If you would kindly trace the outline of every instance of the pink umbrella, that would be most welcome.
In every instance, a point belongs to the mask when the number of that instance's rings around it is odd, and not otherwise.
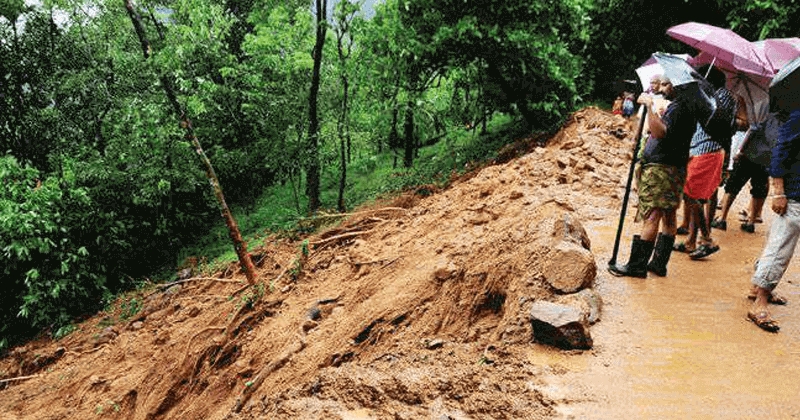
[[[772,68],[773,74],[777,74],[784,66],[796,58],[800,56],[800,38],[778,38],[776,39],[767,39],[760,41],[753,42],[756,51],[766,58]]]
[[[800,38],[784,38],[782,39],[768,39],[751,43],[756,52],[768,63],[768,74],[755,74],[746,72],[736,68],[732,63],[717,59],[707,52],[703,52],[689,61],[694,66],[712,64],[724,72],[727,77],[727,86],[730,90],[744,98],[748,112],[748,116],[751,122],[760,122],[765,118],[769,107],[769,97],[768,90],[774,75],[789,62],[800,56]]]
[[[713,57],[715,62],[722,62],[733,70],[763,77],[771,77],[774,73],[770,64],[755,48],[749,41],[732,31],[711,25],[694,22],[689,22],[671,27],[667,31],[668,35]]]

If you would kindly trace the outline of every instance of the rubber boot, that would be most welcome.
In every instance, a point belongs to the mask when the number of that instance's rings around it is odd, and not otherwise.
[[[667,267],[673,248],[675,240],[675,236],[665,235],[660,232],[655,243],[652,259],[647,266],[647,270],[659,276],[663,277],[667,275]]]
[[[654,241],[642,241],[639,235],[634,235],[632,243],[630,256],[628,264],[624,265],[615,264],[608,267],[608,271],[615,276],[622,276],[643,278],[647,278],[647,265],[654,247]]]

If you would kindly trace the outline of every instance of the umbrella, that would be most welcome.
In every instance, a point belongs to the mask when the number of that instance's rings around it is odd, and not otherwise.
[[[768,75],[750,73],[735,68],[733,64],[717,59],[708,53],[703,52],[689,61],[692,65],[697,66],[705,64],[712,64],[726,74],[728,89],[745,99],[749,121],[755,123],[763,121],[766,117],[769,109],[769,88],[773,75],[794,58],[800,57],[800,38],[784,38],[780,39],[768,39],[751,43],[757,53],[763,57],[768,65]]]
[[[777,108],[789,111],[800,108],[800,69],[800,58],[796,58],[783,67],[773,78],[769,88],[770,100]]]
[[[769,39],[753,42],[755,49],[768,61],[772,68],[773,73],[776,74],[787,64],[796,58],[800,56],[800,38],[779,38],[775,39]]]
[[[733,31],[706,24],[694,22],[689,22],[671,27],[666,31],[669,36],[710,55],[718,61],[725,63],[735,70],[758,76],[770,77],[774,74],[770,64],[756,49],[750,42]]]

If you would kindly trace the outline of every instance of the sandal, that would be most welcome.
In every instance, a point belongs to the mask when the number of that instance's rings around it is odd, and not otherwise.
[[[748,311],[747,318],[754,323],[760,328],[766,331],[771,332],[777,332],[780,328],[776,321],[772,319],[767,311],[761,311],[756,314],[752,314],[754,313]]]
[[[711,226],[713,228],[714,228],[725,231],[727,230],[727,224],[725,220],[717,219],[716,219],[712,221]]]
[[[673,245],[673,250],[678,252],[687,253],[691,253],[696,251],[696,248],[688,248],[685,243],[686,242],[678,242]]]
[[[676,235],[688,235],[688,228],[684,227],[678,227],[676,233]]]
[[[698,247],[695,251],[689,254],[690,259],[695,260],[701,259],[706,257],[720,250],[719,246],[715,245],[703,244]]]
[[[774,294],[770,294],[769,298],[768,299],[768,303],[776,305],[787,305],[788,303],[788,299],[782,296]],[[755,300],[757,295],[753,294],[748,294],[747,299],[751,300]]]
[[[741,210],[739,213],[739,221],[742,222],[747,222],[748,220],[748,214],[747,210]],[[763,223],[763,221],[762,217],[756,217],[754,221],[754,223]]]

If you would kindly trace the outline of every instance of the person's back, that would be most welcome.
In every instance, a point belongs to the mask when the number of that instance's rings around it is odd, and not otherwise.
[[[752,126],[749,139],[740,152],[751,161],[760,165],[766,168],[770,165],[771,151],[773,146],[775,145],[780,128],[781,122],[775,113],[770,113],[765,120]]]

